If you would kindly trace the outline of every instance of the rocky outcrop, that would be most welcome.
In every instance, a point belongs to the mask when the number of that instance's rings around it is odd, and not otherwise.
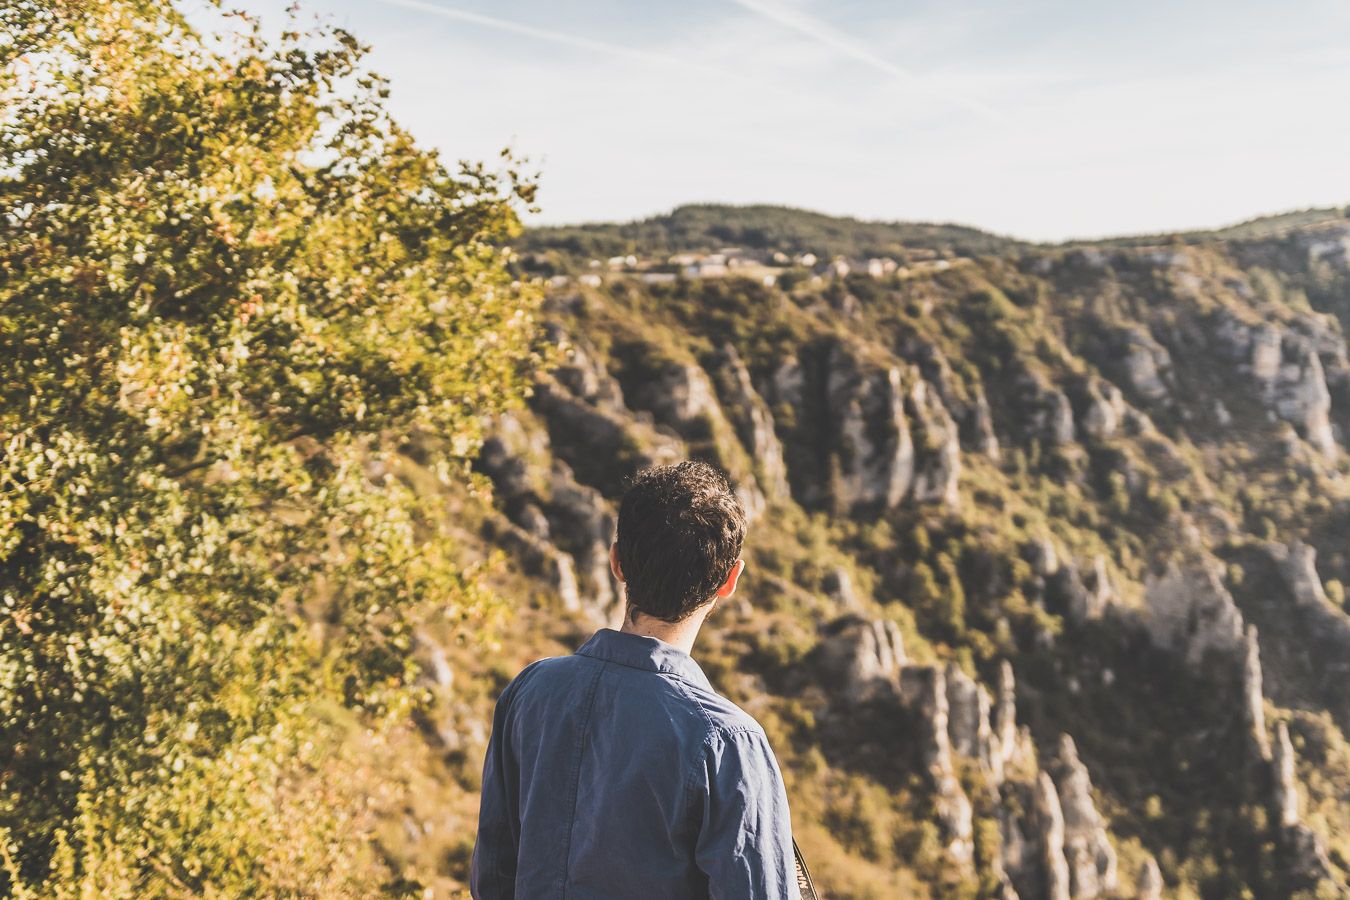
[[[996,462],[1001,459],[1001,450],[999,441],[994,429],[992,414],[987,397],[983,388],[977,384],[973,389],[973,396],[968,413],[961,421],[963,438],[973,450]]]
[[[599,621],[612,624],[622,618],[622,586],[614,579],[610,568],[609,549],[614,538],[617,519],[615,511],[597,490],[576,483],[561,463],[555,469],[550,499],[544,511],[557,544],[572,556],[585,606]]]
[[[1314,348],[1303,341],[1295,341],[1292,347],[1284,347],[1284,357],[1278,378],[1267,382],[1267,395],[1272,398],[1275,411],[1280,418],[1295,425],[1306,440],[1324,456],[1334,458],[1338,450],[1330,421],[1331,398],[1320,359]]]
[[[1080,424],[1080,430],[1089,437],[1096,440],[1105,440],[1115,436],[1125,422],[1127,407],[1123,394],[1115,385],[1101,379],[1091,379],[1086,386],[1086,398]]]
[[[963,672],[960,667],[953,663],[946,666],[945,677],[949,712],[948,713],[949,736],[952,749],[963,756],[977,760],[982,770],[991,776],[991,781],[996,784],[1002,780],[1002,761],[1000,749],[996,745],[991,723],[992,702],[988,691]]]
[[[1001,762],[1004,770],[1017,761],[1016,756],[1018,748],[1018,733],[1016,717],[1016,690],[1014,673],[1010,662],[1003,660],[1000,665],[997,689],[997,698],[993,714],[992,728]]]
[[[1276,820],[1281,828],[1289,828],[1298,824],[1300,820],[1295,768],[1295,757],[1287,726],[1284,722],[1278,722],[1276,729],[1276,739],[1274,748],[1272,765],[1274,776],[1272,803]]]
[[[1148,856],[1141,865],[1136,878],[1136,900],[1161,900],[1165,886],[1160,869],[1156,861],[1152,856]]]
[[[512,501],[541,493],[552,458],[552,448],[547,431],[538,427],[528,427],[521,417],[513,414],[502,414],[491,422],[475,466],[490,478],[499,497]]]
[[[843,609],[855,611],[859,610],[862,604],[854,586],[852,578],[848,570],[842,567],[838,567],[827,573],[822,580],[821,589]]]
[[[915,714],[922,728],[919,738],[920,759],[934,789],[936,816],[942,828],[949,858],[961,865],[968,865],[973,857],[973,811],[969,800],[956,777],[951,755],[949,712],[945,679],[942,669],[930,666],[906,666],[901,673],[901,696],[905,706]]]
[[[1221,314],[1216,331],[1221,347],[1257,384],[1261,399],[1272,415],[1295,426],[1303,438],[1325,457],[1334,458],[1338,450],[1330,419],[1331,395],[1316,342],[1309,337],[1269,322],[1249,324],[1226,312]]]
[[[544,384],[536,391],[533,404],[546,423],[555,454],[568,463],[582,482],[614,495],[620,494],[626,477],[646,467],[674,463],[686,455],[680,442],[631,417],[587,403],[555,384]]]
[[[904,394],[900,368],[868,368],[839,344],[827,356],[826,395],[837,446],[837,475],[832,492],[835,504],[850,512],[874,512],[897,507],[908,491],[914,477],[914,449],[908,422],[904,412]]]
[[[1305,650],[1315,649],[1324,662],[1320,671],[1314,674],[1319,689],[1332,712],[1343,724],[1350,721],[1350,696],[1343,688],[1350,675],[1350,614],[1335,605],[1328,599],[1316,567],[1316,552],[1312,546],[1297,541],[1287,547],[1279,544],[1268,544],[1269,554],[1293,599],[1290,611],[1301,632],[1306,636]]]
[[[781,444],[775,431],[773,419],[767,404],[755,389],[747,370],[733,346],[727,344],[713,357],[713,378],[723,411],[752,460],[759,487],[770,501],[785,500],[789,495],[787,472]]]
[[[1074,741],[1067,735],[1062,735],[1055,772],[1055,779],[1062,811],[1064,852],[1071,878],[1071,895],[1075,898],[1090,898],[1115,890],[1118,880],[1116,854],[1108,838],[1105,823],[1095,807],[1091,794],[1092,786],[1087,768],[1079,759]]]
[[[1042,870],[1044,897],[1048,900],[1071,900],[1072,875],[1064,853],[1065,827],[1059,796],[1054,783],[1048,773],[1040,772],[1037,777],[1034,792],[1033,814],[1039,834],[1039,854]]]
[[[984,390],[978,383],[970,386],[964,391],[958,388],[957,379],[945,355],[936,346],[912,340],[904,348],[903,355],[915,361],[925,381],[930,384],[951,418],[958,424],[960,444],[964,449],[998,460],[1000,453],[999,444],[993,429],[992,417]]]
[[[1069,399],[1065,393],[1037,376],[1027,373],[1019,379],[1019,404],[1024,410],[1029,436],[1055,446],[1067,445],[1075,441],[1076,433],[1073,409]]]
[[[1015,801],[1003,806],[998,818],[1003,842],[1003,864],[1020,895],[1030,897],[1093,898],[1112,894],[1118,886],[1116,853],[1109,841],[1104,820],[1097,811],[1091,797],[1091,781],[1070,737],[1063,735],[1057,761],[1050,772],[1037,770],[1033,782],[1008,782],[1003,791]],[[1017,808],[1024,810],[1021,816],[1014,814]]]
[[[1247,733],[1250,753],[1253,759],[1268,762],[1271,758],[1271,751],[1265,725],[1263,681],[1257,628],[1249,624],[1244,635],[1244,648],[1242,678],[1243,718]]]
[[[768,385],[768,391],[774,403],[783,405],[794,410],[802,409],[804,403],[806,378],[804,369],[799,359],[791,355],[784,358],[775,370]]]
[[[892,620],[868,619],[858,615],[847,615],[824,626],[816,652],[824,684],[832,689],[832,693],[848,702],[860,702],[874,698],[888,686],[894,686],[906,659],[901,634]]]
[[[1313,888],[1323,881],[1330,885],[1334,883],[1335,875],[1322,838],[1301,819],[1294,751],[1286,723],[1280,721],[1277,725],[1273,752],[1272,773],[1273,777],[1272,812],[1280,830],[1280,847],[1286,872],[1292,886],[1300,888]]]
[[[669,361],[653,373],[644,373],[647,377],[628,391],[635,408],[649,410],[657,421],[686,436],[694,432],[705,434],[709,428],[708,418],[722,416],[710,379],[701,367],[691,362]]]
[[[1135,393],[1147,401],[1159,402],[1170,396],[1169,383],[1171,379],[1172,362],[1168,351],[1143,329],[1131,329],[1121,335],[1120,361],[1126,381]]]
[[[1066,563],[1053,574],[1048,584],[1050,597],[1065,613],[1070,621],[1077,625],[1101,618],[1110,606],[1116,602],[1117,596],[1108,571],[1105,557],[1096,554],[1085,573],[1074,563]]]
[[[613,412],[622,411],[624,407],[623,392],[617,380],[607,371],[594,347],[584,338],[570,334],[554,321],[545,325],[545,336],[560,348],[563,360],[553,372],[553,378],[573,396],[586,403]]]
[[[1281,572],[1294,598],[1300,605],[1323,607],[1329,605],[1323,585],[1316,569],[1316,549],[1300,541],[1296,541],[1288,546],[1287,555],[1281,567]]]
[[[659,352],[642,345],[639,351],[629,351],[640,360],[625,369],[624,382],[632,405],[687,442],[694,455],[710,457],[728,474],[750,522],[756,520],[768,504],[755,472],[754,459],[748,453],[757,438],[770,454],[766,459],[770,476],[775,479],[774,499],[786,498],[786,472],[768,411],[749,385],[748,375],[733,356],[729,390],[735,397],[743,386],[750,391],[739,408],[740,417],[745,420],[750,444],[742,448],[745,438],[729,420],[720,403],[711,379],[702,367],[691,361],[659,360]]]
[[[1055,575],[1060,570],[1059,554],[1054,543],[1050,539],[1042,537],[1030,540],[1024,547],[1023,554],[1036,576],[1042,579],[1047,579]]]
[[[907,396],[906,410],[915,426],[915,468],[910,492],[914,500],[921,503],[940,503],[951,509],[956,508],[959,502],[958,483],[961,466],[961,452],[956,424],[935,392],[929,388],[927,382],[920,380],[914,383]]]
[[[491,433],[485,441],[477,465],[493,482],[498,504],[520,533],[503,531],[503,545],[514,551],[527,572],[538,572],[560,593],[569,609],[585,610],[598,622],[613,623],[622,596],[609,568],[608,553],[616,522],[613,507],[597,489],[577,483],[568,464],[552,456],[548,435],[511,414],[494,420]]]
[[[563,609],[572,612],[582,611],[583,603],[573,558],[550,543],[538,538],[502,517],[490,519],[485,526],[485,537],[504,549],[518,562],[525,573],[538,579],[560,598]]]
[[[1170,562],[1163,574],[1150,574],[1145,582],[1146,626],[1151,640],[1155,646],[1183,654],[1189,666],[1198,667],[1209,653],[1218,653],[1235,662],[1245,652],[1242,615],[1222,579],[1222,568],[1212,557],[1199,557],[1188,562],[1184,568],[1175,561]]]

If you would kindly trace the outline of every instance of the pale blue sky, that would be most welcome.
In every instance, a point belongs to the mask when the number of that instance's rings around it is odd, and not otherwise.
[[[955,221],[1034,240],[1217,226],[1271,211],[1350,203],[1350,1],[1288,0],[1282,2],[994,0],[690,0],[667,3],[607,0],[304,0],[302,9],[349,29],[372,47],[371,66],[391,79],[393,113],[422,141],[453,158],[486,158],[506,145],[531,158],[542,172],[540,222],[632,219],[690,202],[779,203],[868,218]],[[289,0],[226,0],[276,22]]]

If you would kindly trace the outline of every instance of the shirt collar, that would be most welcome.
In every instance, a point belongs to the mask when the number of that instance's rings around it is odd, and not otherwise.
[[[672,645],[655,638],[602,628],[577,650],[576,654],[603,660],[643,670],[674,675],[708,691],[713,690],[706,676],[696,662],[686,653]]]

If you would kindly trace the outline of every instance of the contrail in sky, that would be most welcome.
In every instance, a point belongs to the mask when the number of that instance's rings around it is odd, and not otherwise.
[[[999,112],[978,101],[930,85],[924,77],[895,64],[879,56],[862,44],[843,34],[827,23],[805,12],[783,6],[775,0],[729,0],[734,3],[762,17],[805,36],[881,73],[907,86],[958,104],[984,118],[1002,124],[1006,120]]]
[[[600,41],[577,35],[540,28],[488,15],[420,0],[380,0],[385,3],[438,16],[567,46],[631,59],[643,62],[659,64],[721,76],[727,74],[677,57]]]

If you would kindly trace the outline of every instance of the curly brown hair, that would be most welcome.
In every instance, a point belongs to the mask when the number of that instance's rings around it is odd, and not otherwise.
[[[729,575],[740,554],[746,532],[745,511],[724,474],[710,464],[686,460],[678,464],[647,469],[635,475],[620,504],[616,539],[618,559],[626,585],[629,615],[635,611],[672,623],[682,621],[708,601]]]

